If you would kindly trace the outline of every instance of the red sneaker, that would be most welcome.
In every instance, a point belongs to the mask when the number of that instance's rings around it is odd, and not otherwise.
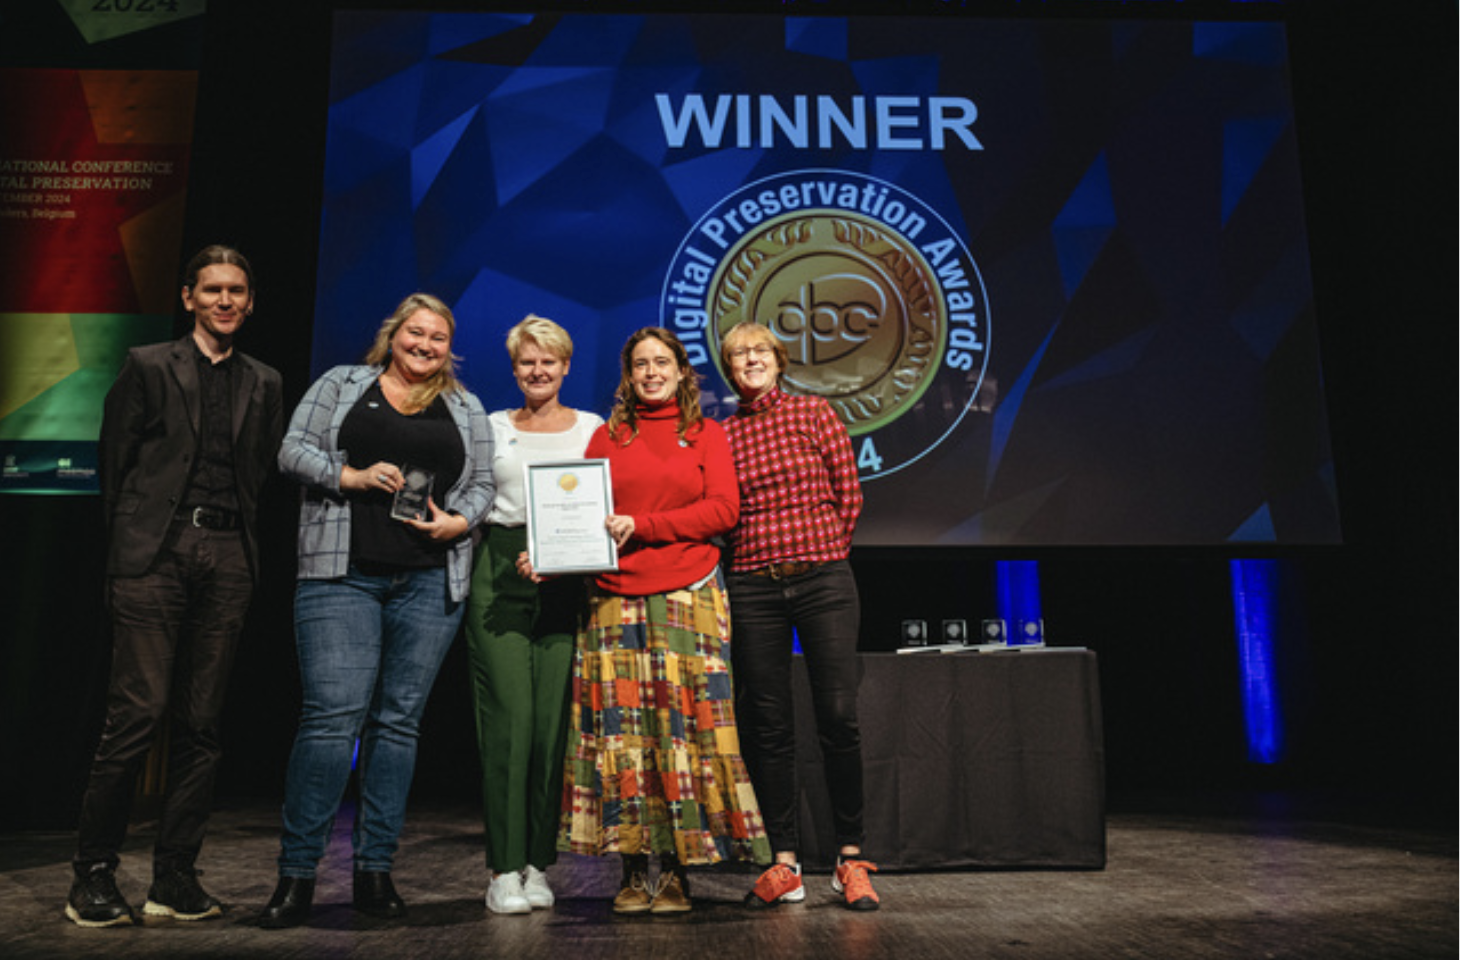
[[[878,910],[880,903],[879,898],[872,886],[868,873],[877,871],[876,865],[867,861],[853,859],[839,861],[832,878],[832,886],[834,891],[845,896],[846,906],[850,909],[862,911]]]
[[[758,909],[768,908],[782,902],[799,902],[805,899],[805,890],[802,883],[800,865],[776,863],[759,877],[752,890],[745,897],[743,903],[747,908]]]

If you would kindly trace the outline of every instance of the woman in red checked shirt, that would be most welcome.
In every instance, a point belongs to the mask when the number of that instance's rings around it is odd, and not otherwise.
[[[733,557],[728,584],[733,615],[733,662],[738,720],[745,754],[776,860],[743,901],[748,908],[764,908],[805,899],[798,856],[794,712],[791,678],[793,636],[799,637],[809,677],[839,853],[831,887],[851,910],[876,910],[880,903],[867,874],[877,868],[863,859],[863,782],[857,698],[861,669],[857,653],[860,616],[857,586],[847,559],[863,501],[848,432],[824,399],[783,393],[779,383],[788,361],[785,348],[766,327],[746,321],[731,329],[721,343],[722,362],[741,401],[736,414],[725,422],[739,483],[741,507],[739,524],[730,536]]]

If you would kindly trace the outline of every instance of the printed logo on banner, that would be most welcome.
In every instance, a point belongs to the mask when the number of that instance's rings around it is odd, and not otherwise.
[[[887,476],[919,460],[947,438],[976,402],[989,358],[990,328],[987,295],[979,269],[964,243],[935,210],[895,184],[853,171],[811,169],[781,173],[747,185],[721,199],[697,222],[681,244],[668,271],[661,300],[661,323],[685,340],[692,361],[703,373],[720,372],[720,338],[738,322],[752,321],[768,327],[786,349],[789,364],[781,379],[788,391],[825,398],[849,428],[863,480]]]

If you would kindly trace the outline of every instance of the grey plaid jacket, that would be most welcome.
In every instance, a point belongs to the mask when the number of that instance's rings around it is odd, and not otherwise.
[[[339,429],[349,412],[383,370],[372,366],[341,366],[331,369],[310,387],[292,416],[278,458],[280,472],[302,484],[298,552],[298,576],[302,579],[334,579],[348,572],[350,537],[350,502],[338,486],[347,455],[337,444]],[[461,435],[466,458],[462,474],[438,506],[465,517],[473,528],[485,518],[493,502],[495,484],[492,469],[493,434],[484,407],[473,394],[465,391],[442,396]],[[463,537],[451,547],[447,566],[451,598],[457,602],[467,599],[471,574],[471,537]]]

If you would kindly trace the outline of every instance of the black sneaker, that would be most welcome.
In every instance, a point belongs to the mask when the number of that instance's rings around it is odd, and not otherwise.
[[[132,909],[120,893],[115,881],[114,871],[104,866],[98,866],[88,871],[85,875],[77,876],[71,887],[65,911],[66,916],[78,925],[84,927],[107,927],[132,924],[134,920]]]
[[[222,912],[222,904],[203,889],[198,881],[196,872],[191,870],[174,870],[155,878],[143,907],[143,913],[150,916],[164,916],[186,921],[194,921],[220,916]]]

